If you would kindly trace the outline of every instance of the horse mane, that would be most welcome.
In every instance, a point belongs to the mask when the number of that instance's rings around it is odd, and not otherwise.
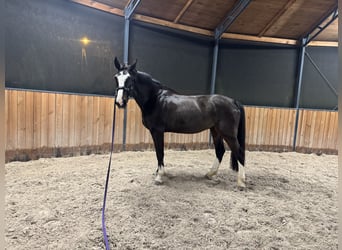
[[[161,83],[161,82],[153,78],[152,77],[151,75],[145,72],[139,71],[137,71],[139,77],[145,82],[147,82],[156,86],[157,88],[170,91],[173,93],[177,93],[176,91],[162,84]]]

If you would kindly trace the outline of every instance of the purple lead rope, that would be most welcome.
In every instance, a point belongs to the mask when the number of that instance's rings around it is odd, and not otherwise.
[[[107,234],[105,220],[105,214],[106,202],[108,187],[110,172],[111,163],[113,150],[114,148],[114,143],[115,125],[116,109],[115,100],[114,102],[113,123],[112,126],[112,136],[111,149],[109,162],[108,167],[106,180],[105,187],[103,204],[102,211],[102,229],[106,250],[110,250],[110,247]]]

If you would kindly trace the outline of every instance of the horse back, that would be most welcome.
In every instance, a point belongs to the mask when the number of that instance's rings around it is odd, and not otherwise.
[[[148,128],[154,126],[158,129],[162,130],[165,132],[188,133],[196,133],[216,126],[220,121],[234,118],[234,111],[236,106],[233,99],[220,95],[202,95],[188,96],[165,92],[167,95],[162,95],[157,100],[154,111],[144,117],[143,120],[144,125]]]

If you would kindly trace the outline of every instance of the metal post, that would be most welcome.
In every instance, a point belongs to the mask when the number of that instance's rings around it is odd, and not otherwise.
[[[131,0],[127,6],[126,7],[124,13],[125,20],[124,27],[124,43],[123,60],[124,64],[128,64],[129,54],[129,40],[130,24],[130,20],[135,10],[138,6],[140,2],[140,0]],[[123,130],[123,135],[122,150],[125,151],[126,149],[126,145],[127,125],[127,108],[124,109]]]
[[[125,18],[124,29],[124,42],[123,60],[124,64],[128,64],[129,45],[129,38],[130,24],[130,20]]]
[[[129,18],[125,18],[124,35],[124,43],[123,60],[124,64],[128,64],[129,43],[129,30],[130,22]],[[127,108],[126,106],[124,110],[123,127],[123,133],[122,150],[125,151],[126,149],[126,144],[127,126]]]
[[[213,53],[212,73],[211,77],[211,81],[210,94],[214,94],[215,93],[216,83],[217,65],[218,55],[219,43],[219,39],[215,39],[215,43]],[[212,141],[212,137],[210,132],[209,134],[209,145],[211,145]]]
[[[214,31],[215,43],[213,54],[212,74],[211,81],[211,85],[210,94],[215,94],[217,66],[218,53],[219,45],[219,41],[222,35],[233,23],[240,14],[244,11],[251,1],[252,0],[238,0],[233,7],[225,16],[222,22],[216,27]],[[209,136],[209,146],[212,142],[212,138],[210,133]]]
[[[213,54],[212,74],[211,79],[211,83],[210,94],[214,94],[215,93],[216,83],[217,66],[218,54],[219,44],[219,40],[217,39],[216,38],[215,42]]]
[[[306,48],[304,45],[306,41],[304,38],[300,49],[300,54],[298,68],[297,88],[296,105],[295,104],[296,110],[295,125],[294,130],[293,149],[294,152],[296,148],[297,133],[298,129],[299,113],[299,108],[301,93],[302,86],[303,68],[304,64],[305,48]]]

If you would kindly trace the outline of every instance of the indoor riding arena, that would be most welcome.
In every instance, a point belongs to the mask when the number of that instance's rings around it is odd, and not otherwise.
[[[5,250],[48,249],[128,249],[234,250],[275,249],[338,249],[338,165],[337,161],[338,129],[338,12],[336,0],[177,0],[171,1],[137,0],[5,0],[5,107],[6,145]]]

